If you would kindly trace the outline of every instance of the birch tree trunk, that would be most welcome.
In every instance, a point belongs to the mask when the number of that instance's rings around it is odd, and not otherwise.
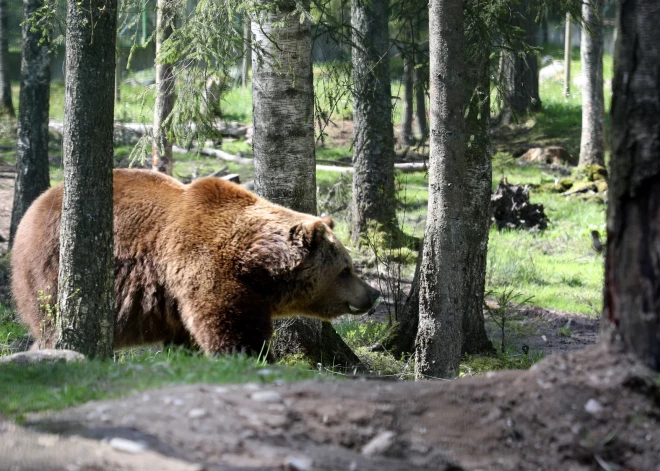
[[[500,73],[504,96],[500,117],[502,124],[509,124],[518,116],[523,116],[531,111],[536,111],[542,106],[539,94],[539,84],[538,63],[536,54],[528,53],[521,56],[518,52],[502,51],[500,66]],[[512,25],[522,28],[525,32],[524,39],[529,46],[536,46],[537,25],[535,21],[535,12],[528,10],[528,1],[521,1],[517,9],[512,15],[511,21]]]
[[[15,117],[15,111],[13,105],[9,78],[8,61],[8,30],[7,17],[8,15],[7,0],[0,0],[0,96],[0,117],[5,116]]]
[[[352,195],[352,239],[357,244],[371,220],[379,223],[385,232],[394,233],[396,228],[394,177],[394,143],[392,121],[391,88],[388,52],[389,48],[388,21],[388,0],[351,0],[353,85],[354,89],[353,119],[354,127],[354,145],[353,166],[355,170],[353,178]]]
[[[250,64],[252,60],[251,35],[251,23],[249,17],[246,12],[243,21],[244,28],[243,41],[243,49],[242,72],[242,86],[246,87],[248,82],[249,70]]]
[[[608,198],[608,230],[606,264],[604,311],[604,325],[612,327],[616,336],[649,367],[660,372],[660,304],[657,299],[660,288],[660,156],[660,86],[658,72],[660,61],[660,31],[657,20],[659,11],[657,3],[619,0],[617,16],[617,42],[615,50],[612,109],[612,147],[610,187]]]
[[[254,133],[253,140],[255,175],[255,192],[270,201],[300,212],[316,214],[316,180],[314,122],[314,96],[312,71],[310,22],[306,16],[302,22],[295,12],[296,4],[294,0],[281,0],[276,3],[277,11],[269,9],[270,3],[264,0],[261,5],[265,8],[252,22],[252,44],[255,51],[252,62],[252,75]],[[345,344],[329,323],[303,318],[276,322],[276,335],[273,340],[272,351],[279,356],[291,353],[303,353],[314,363],[345,365],[356,365],[360,361]]]
[[[583,80],[582,97],[582,127],[579,164],[581,166],[592,164],[604,165],[605,142],[604,137],[604,117],[603,68],[603,28],[602,19],[604,0],[592,0],[582,4],[582,12],[584,21],[589,27],[591,33],[584,27],[582,28],[580,49],[581,55]]]
[[[463,16],[463,0],[431,0],[429,8],[430,65],[431,121],[428,212],[420,274],[420,297],[419,320],[415,357],[415,373],[417,378],[434,377],[451,378],[457,375],[461,357],[463,313],[467,307],[464,291],[466,254],[464,212],[466,193],[466,144],[464,112],[466,102],[464,85],[465,75]]]
[[[410,53],[404,57],[404,74],[403,78],[404,92],[404,98],[402,104],[402,121],[401,140],[403,145],[412,145],[415,141],[412,130],[414,91],[413,92],[414,84],[414,56]]]
[[[154,109],[154,124],[153,128],[154,138],[152,149],[152,170],[172,175],[173,165],[172,142],[168,139],[169,125],[166,121],[174,106],[174,86],[173,65],[161,63],[158,56],[162,45],[172,34],[175,11],[175,4],[170,0],[158,0],[157,5],[156,48],[156,99]]]
[[[117,4],[116,0],[88,0],[81,3],[70,1],[67,6],[65,108],[63,145],[64,183],[60,240],[60,255],[58,285],[58,302],[59,310],[56,321],[56,348],[72,349],[91,357],[109,357],[113,354],[114,310],[113,278],[114,274],[113,239],[113,128],[115,49]]]
[[[48,133],[50,83],[50,63],[49,44],[40,31],[32,31],[27,23],[23,23],[22,32],[21,84],[19,105],[18,138],[16,161],[17,171],[10,229],[9,246],[12,247],[16,230],[21,219],[34,200],[49,187]],[[24,8],[23,17],[25,22],[33,13],[44,5],[44,0],[24,0]],[[43,39],[43,44],[38,43]]]

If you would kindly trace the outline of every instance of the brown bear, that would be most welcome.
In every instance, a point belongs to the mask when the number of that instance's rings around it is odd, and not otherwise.
[[[332,231],[332,220],[299,213],[271,203],[236,185],[216,178],[203,178],[187,186],[163,174],[142,170],[114,170],[115,335],[115,348],[159,342],[183,344],[191,341],[207,353],[242,351],[258,353],[272,336],[272,318],[299,315],[329,320],[346,313],[360,314],[370,310],[381,294],[356,275],[348,252]],[[17,230],[12,256],[12,292],[21,317],[38,340],[40,348],[50,348],[53,342],[52,307],[56,303],[59,260],[59,235],[63,188],[60,184],[41,195],[27,211]]]

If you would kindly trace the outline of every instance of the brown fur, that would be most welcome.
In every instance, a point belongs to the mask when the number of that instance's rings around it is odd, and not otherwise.
[[[154,172],[137,170],[114,170],[114,200],[116,348],[161,341],[183,343],[192,340],[207,353],[240,351],[259,352],[272,333],[272,318],[299,314],[326,319],[350,312],[367,312],[380,294],[355,275],[349,254],[332,232],[332,221],[295,212],[270,203],[235,184],[212,178],[205,178],[186,186],[169,177]],[[20,315],[44,348],[52,345],[52,329],[42,304],[56,304],[59,260],[59,230],[62,201],[62,185],[48,190],[30,207],[18,228],[12,256],[12,289]],[[38,294],[41,289],[51,296],[50,301]]]

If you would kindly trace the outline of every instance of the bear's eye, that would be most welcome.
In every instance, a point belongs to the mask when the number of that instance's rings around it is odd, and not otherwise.
[[[346,277],[350,276],[351,272],[350,267],[346,267],[340,274],[341,277]]]

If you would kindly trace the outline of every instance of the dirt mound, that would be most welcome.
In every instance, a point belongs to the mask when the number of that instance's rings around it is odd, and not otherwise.
[[[655,375],[631,358],[603,344],[564,356],[553,355],[528,371],[500,373],[449,382],[402,383],[375,381],[312,382],[274,386],[185,386],[140,393],[121,400],[92,403],[56,414],[28,417],[26,423],[44,432],[99,440],[123,437],[141,448],[181,462],[199,465],[197,469],[402,470],[428,469],[551,470],[631,469],[657,471],[660,452],[660,394]],[[0,454],[11,457],[12,450],[1,450],[8,437],[0,435]],[[56,447],[51,453],[65,453]]]

